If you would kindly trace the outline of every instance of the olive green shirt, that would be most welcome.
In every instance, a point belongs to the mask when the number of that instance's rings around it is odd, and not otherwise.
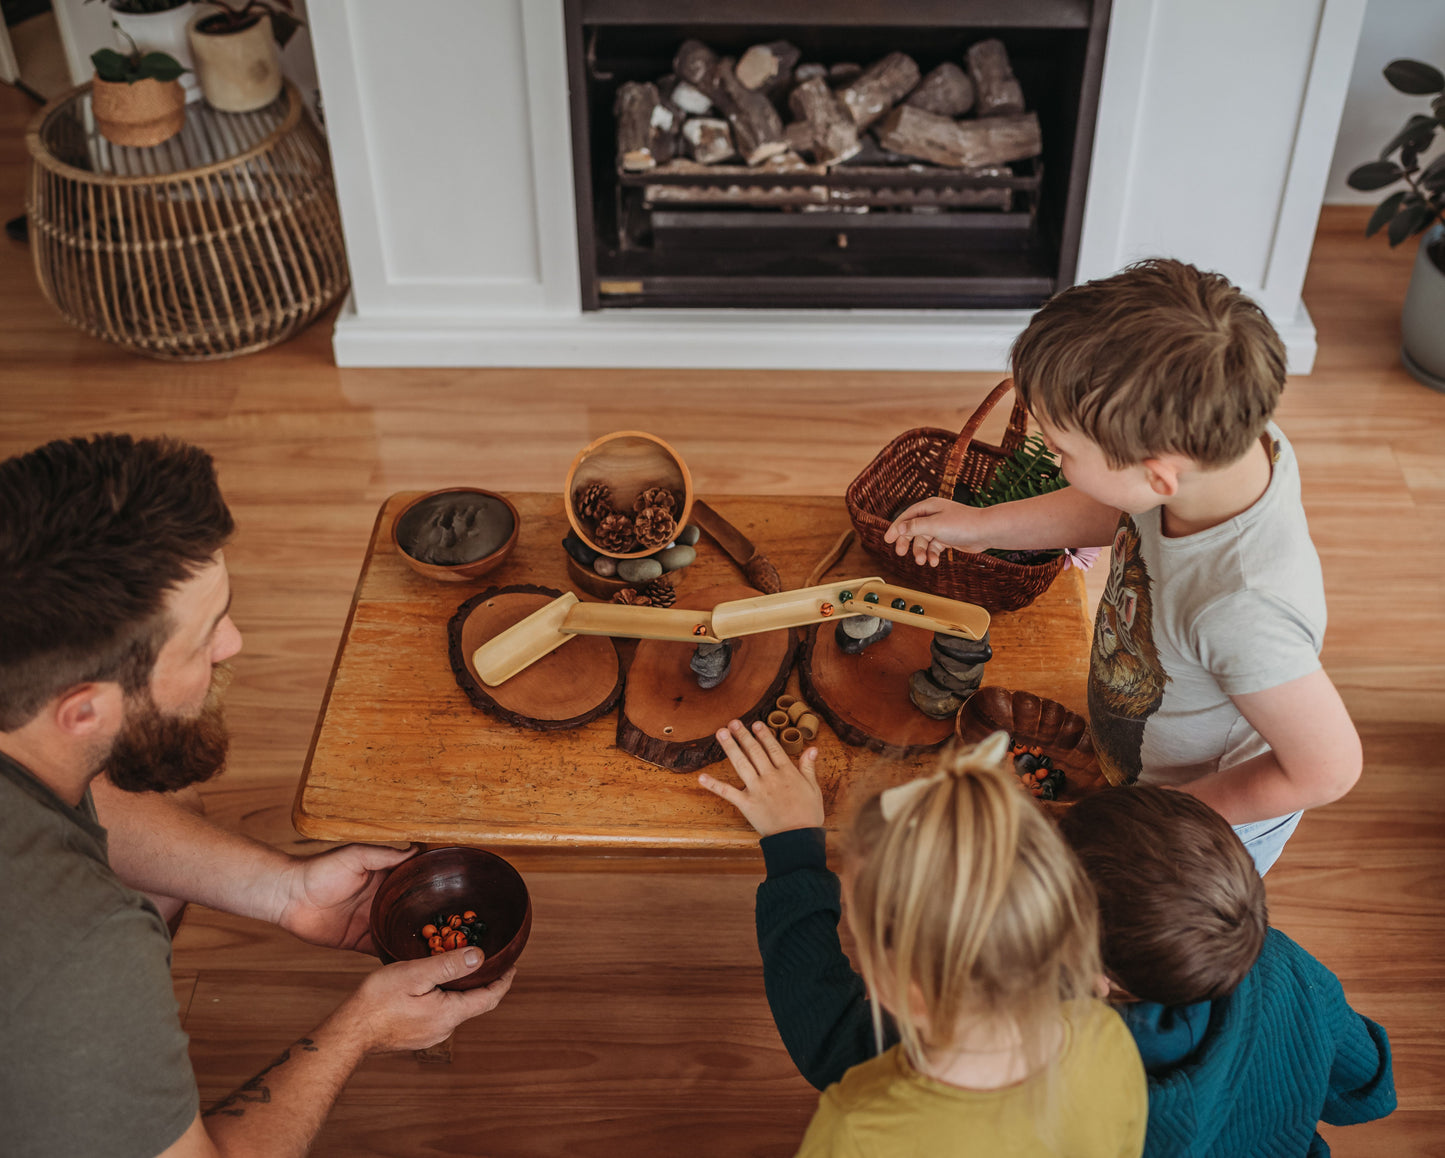
[[[0,1152],[37,1158],[152,1158],[176,1141],[195,1118],[200,1102],[170,977],[170,937],[158,911],[146,897],[122,883],[108,865],[106,831],[99,825],[88,789],[78,809],[69,806],[21,766],[0,753]]]

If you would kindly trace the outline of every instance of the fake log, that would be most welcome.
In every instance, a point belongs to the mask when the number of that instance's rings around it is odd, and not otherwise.
[[[801,58],[801,50],[789,43],[781,40],[765,44],[755,45],[749,48],[738,61],[736,68],[737,79],[745,87],[755,91],[772,92],[784,87],[790,82],[794,68]]]
[[[908,105],[939,116],[954,118],[962,116],[973,106],[975,94],[973,82],[960,66],[952,63],[944,63],[932,70],[906,99]]]
[[[839,92],[838,97],[859,129],[866,128],[880,118],[919,83],[920,73],[917,65],[908,55],[894,51],[872,65]]]
[[[677,115],[662,103],[659,91],[652,83],[627,82],[619,88],[615,103],[618,137],[618,158],[624,170],[633,172],[649,170],[671,159],[673,152],[673,136]]]
[[[799,64],[794,70],[793,75],[794,83],[800,84],[816,77],[827,78],[829,73],[828,66],[815,62]]]
[[[673,65],[675,76],[714,99],[713,82],[713,71],[718,61],[716,54],[701,41],[690,39],[683,42],[674,56]]]
[[[999,39],[989,39],[971,46],[966,53],[966,63],[976,94],[978,116],[983,118],[1023,113],[1025,106],[1021,88],[1012,71],[1006,49]]]
[[[807,121],[792,121],[785,126],[785,135],[790,151],[802,155],[811,156],[813,152],[813,131]]]
[[[815,78],[797,86],[788,100],[793,113],[806,122],[810,131],[811,149],[817,162],[828,164],[840,163],[856,155],[861,148],[857,126],[823,79]]]
[[[734,145],[729,125],[724,119],[695,117],[686,121],[683,126],[683,135],[688,144],[691,157],[700,164],[713,165],[727,160],[734,155]]]
[[[711,93],[715,102],[726,115],[732,127],[736,149],[749,166],[755,166],[786,151],[788,146],[780,116],[768,98],[743,86],[735,74],[733,58],[721,58],[713,68]]]
[[[674,75],[659,81],[659,91],[664,102],[691,116],[704,116],[713,109],[713,102],[707,94],[692,84]]]
[[[890,114],[878,131],[878,139],[883,148],[952,168],[992,166],[1037,156],[1042,150],[1039,122],[1035,113],[962,121],[932,115],[908,105],[901,105]]]

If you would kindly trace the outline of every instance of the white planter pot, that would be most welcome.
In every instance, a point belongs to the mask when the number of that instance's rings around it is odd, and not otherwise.
[[[133,39],[142,52],[157,51],[169,54],[190,70],[179,78],[188,103],[200,100],[201,92],[194,70],[194,63],[187,34],[188,26],[197,13],[195,5],[186,3],[176,8],[157,13],[141,14],[126,13],[112,9],[112,18],[121,31]],[[130,46],[125,37],[116,32],[115,38],[118,51],[129,52]]]
[[[203,15],[191,24],[189,33],[192,52],[202,91],[208,103],[218,110],[236,113],[253,111],[269,104],[280,94],[283,83],[279,47],[274,38],[270,14],[265,14],[249,27],[239,31],[219,34],[200,31]]]
[[[1402,360],[1408,372],[1422,383],[1436,390],[1445,391],[1445,271],[1430,255],[1432,247],[1445,256],[1445,226],[1437,223],[1422,236],[1402,314]]]

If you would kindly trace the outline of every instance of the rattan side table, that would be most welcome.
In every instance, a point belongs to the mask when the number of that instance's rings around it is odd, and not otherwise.
[[[98,134],[91,113],[88,83],[49,103],[28,126],[27,143],[32,159],[28,204],[30,242],[41,289],[67,320],[88,333],[140,353],[167,360],[218,359],[258,350],[286,339],[317,316],[347,288],[348,278],[343,238],[326,147],[290,82],[274,103],[252,113],[221,113],[200,102],[189,105],[181,133],[154,148],[117,147]]]

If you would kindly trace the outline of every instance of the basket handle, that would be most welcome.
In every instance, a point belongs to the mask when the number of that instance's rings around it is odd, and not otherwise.
[[[1003,380],[992,390],[970,417],[952,446],[946,460],[940,483],[939,496],[951,500],[969,447],[979,428],[996,405],[1015,386],[1011,377]],[[1004,451],[1011,453],[1023,443],[1027,433],[1028,411],[1021,398],[1016,395],[1014,404],[1001,446]]]

